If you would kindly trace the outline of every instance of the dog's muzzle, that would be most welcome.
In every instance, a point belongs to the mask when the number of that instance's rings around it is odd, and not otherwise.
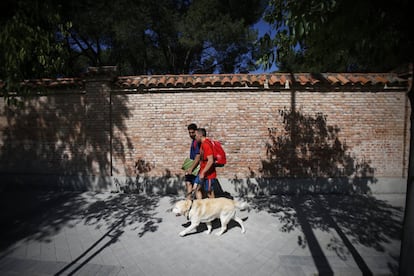
[[[181,216],[181,213],[176,209],[172,209],[172,212],[177,216]]]

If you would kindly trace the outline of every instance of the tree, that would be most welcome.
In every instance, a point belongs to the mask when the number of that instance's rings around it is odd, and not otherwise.
[[[276,35],[272,37],[268,34],[261,38],[262,50],[267,50],[259,61],[264,67],[269,67],[275,61],[282,71],[308,71],[312,72],[341,71],[389,71],[414,61],[414,47],[409,4],[409,0],[400,0],[390,3],[382,0],[378,1],[316,0],[303,1],[287,0],[270,0],[264,19],[271,24],[276,31]],[[411,127],[409,165],[407,183],[407,194],[400,260],[400,275],[414,275],[414,264],[409,258],[414,255],[414,199],[414,127]],[[414,93],[411,86],[408,95],[413,110]],[[414,125],[414,114],[412,110],[410,126]],[[408,77],[412,79],[413,70],[412,66]]]
[[[28,93],[28,90],[20,85],[22,80],[30,78],[35,78],[48,77],[62,71],[65,57],[65,52],[62,44],[58,36],[64,34],[66,29],[71,25],[63,23],[59,15],[47,1],[33,1],[23,2],[6,1],[2,2],[0,22],[2,26],[0,33],[0,65],[0,80],[2,80],[0,87],[6,99],[14,99],[8,96],[10,91],[18,92],[19,95]]]
[[[356,71],[389,71],[409,61],[413,61],[414,54],[412,50],[414,45],[411,28],[409,0],[399,0],[390,5],[387,1],[325,0],[298,1],[290,0],[285,1],[275,0],[270,0],[264,19],[271,24],[276,31],[276,35],[272,38],[268,35],[262,38],[262,44],[267,43],[272,47],[260,60],[261,64],[266,65],[276,62],[281,70],[288,71],[292,69],[296,71],[335,71],[339,72]]]
[[[255,68],[254,59],[254,42],[257,38],[257,33],[253,32],[251,25],[258,21],[263,11],[263,1],[257,0],[234,1],[204,0],[193,1],[177,0],[171,0],[151,1],[147,0],[135,1],[128,0],[116,1],[61,1],[62,17],[73,24],[68,35],[65,39],[72,55],[75,67],[85,67],[84,63],[90,66],[111,65],[117,65],[121,74],[167,74],[226,72],[235,72],[244,71]]]
[[[257,52],[254,43],[257,39],[257,34],[251,26],[258,21],[264,9],[264,0],[223,1],[215,0],[204,0],[190,1],[186,0],[136,1],[127,0],[109,1],[76,0],[72,1],[6,0],[1,3],[0,62],[3,66],[0,70],[1,89],[7,99],[10,91],[17,91],[18,95],[31,94],[20,85],[23,79],[62,76],[75,76],[90,66],[117,65],[120,74],[161,74],[245,72],[256,68],[255,60]]]

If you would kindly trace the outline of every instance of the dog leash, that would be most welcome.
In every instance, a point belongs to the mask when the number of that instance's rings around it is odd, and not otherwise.
[[[194,199],[195,198],[195,194],[197,190],[197,188],[194,188],[193,190],[185,195],[185,198],[187,198],[187,196],[191,195],[191,198]]]
[[[187,218],[188,221],[189,219],[189,214],[192,208],[193,202],[194,201],[192,198],[190,208],[188,209],[186,218]]]
[[[197,189],[192,190],[191,192],[187,193],[185,197],[188,197],[186,196],[191,195],[191,203],[190,207],[187,212],[187,220],[189,220],[189,214],[192,208],[193,203],[196,190]]]
[[[187,198],[187,196],[192,195],[192,200],[194,197],[194,191],[192,191],[188,193],[185,195],[185,198]]]

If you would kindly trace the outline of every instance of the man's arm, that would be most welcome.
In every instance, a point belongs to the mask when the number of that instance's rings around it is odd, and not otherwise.
[[[195,157],[194,161],[190,167],[191,168],[187,169],[186,174],[191,174],[195,168],[196,168],[199,163],[200,159],[200,154],[197,154]]]

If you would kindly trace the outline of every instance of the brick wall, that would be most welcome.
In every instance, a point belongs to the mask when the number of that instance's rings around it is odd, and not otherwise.
[[[125,176],[133,178],[137,176],[137,162],[149,177],[182,176],[181,163],[188,154],[190,140],[185,126],[192,122],[207,129],[208,136],[221,141],[228,155],[228,165],[218,169],[219,177],[231,179],[259,178],[263,176],[303,178],[318,177],[374,177],[405,178],[407,173],[409,146],[409,121],[410,107],[404,91],[387,91],[380,88],[376,91],[330,91],[319,92],[296,89],[277,91],[270,89],[178,89],[160,91],[124,90],[114,86],[110,78],[95,77],[86,79],[84,88],[56,89],[50,94],[37,96],[26,101],[23,107],[7,107],[2,100],[0,104],[0,174],[63,175],[77,177],[91,176],[104,179],[108,177]],[[283,116],[293,111],[295,116]],[[291,125],[297,134],[292,134]]]
[[[114,107],[114,112],[125,112],[127,108],[129,114],[124,123],[127,127],[121,148],[126,149],[126,167],[121,160],[116,159],[115,166],[117,173],[123,174],[132,172],[135,160],[144,160],[152,166],[151,174],[161,175],[167,171],[177,174],[181,174],[180,165],[187,154],[190,140],[186,128],[189,123],[194,122],[207,129],[208,135],[221,141],[228,155],[228,165],[218,170],[221,176],[231,178],[243,178],[261,174],[262,161],[267,160],[266,145],[269,140],[269,128],[274,129],[276,136],[283,133],[284,125],[278,110],[291,109],[291,93],[266,91],[248,92],[239,91],[213,92],[200,91],[186,92],[143,94],[127,94],[122,100],[123,108]],[[326,116],[326,126],[338,128],[337,137],[340,143],[347,145],[347,152],[356,161],[363,161],[373,169],[377,177],[402,177],[406,175],[408,151],[408,104],[404,93],[396,92],[361,93],[351,92],[317,93],[297,91],[296,96],[296,110],[313,118],[318,111]]]

